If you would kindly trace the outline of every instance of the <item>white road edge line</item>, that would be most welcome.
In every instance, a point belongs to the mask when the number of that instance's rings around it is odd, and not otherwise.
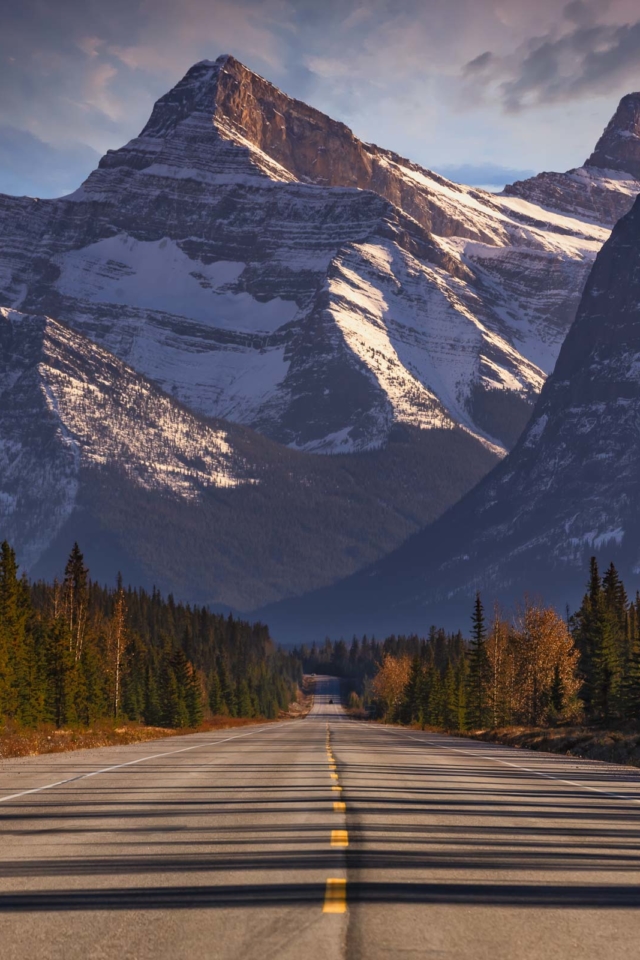
[[[428,744],[437,748],[459,753],[467,756],[505,765],[518,769],[538,777],[569,785],[604,796],[640,805],[640,799],[625,795],[616,794],[573,781],[561,778],[525,767],[518,764],[490,756],[480,755],[474,752],[440,744],[432,741],[401,734],[396,735],[402,739],[409,739],[419,743]],[[580,761],[580,758],[573,758]]]
[[[34,788],[0,798],[0,803],[36,793],[69,783],[85,779],[150,760],[169,756],[201,748],[214,746],[261,732],[268,728],[262,727],[244,734],[236,735],[218,740],[201,743],[171,751],[147,756],[123,763],[104,768],[39,787]],[[285,725],[297,721],[285,721]]]

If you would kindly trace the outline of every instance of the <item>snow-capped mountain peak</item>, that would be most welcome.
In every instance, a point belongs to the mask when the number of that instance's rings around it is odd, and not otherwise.
[[[158,100],[140,136],[106,155],[84,184],[67,199],[39,202],[0,197],[0,219],[7,239],[0,254],[0,303],[28,312],[61,317],[199,413],[244,423],[293,448],[328,453],[353,452],[384,447],[395,424],[417,425],[421,429],[449,429],[456,423],[489,448],[507,450],[517,438],[571,323],[586,274],[609,229],[608,206],[630,205],[636,184],[599,174],[560,175],[565,207],[541,184],[546,206],[522,193],[498,196],[453,183],[379,147],[359,141],[345,125],[292,98],[229,56],[195,64],[175,87]]]

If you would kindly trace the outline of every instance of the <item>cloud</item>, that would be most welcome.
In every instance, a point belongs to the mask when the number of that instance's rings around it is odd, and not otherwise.
[[[432,0],[227,0],[55,0],[5,0],[0,38],[0,124],[22,131],[71,158],[71,143],[81,158],[86,145],[99,153],[120,146],[143,129],[154,103],[198,60],[229,52],[291,94],[349,124],[362,139],[375,141],[430,167],[437,163],[458,164],[477,158],[520,168],[543,165],[550,169],[576,165],[589,153],[617,99],[633,85],[638,55],[638,0]],[[581,104],[560,119],[554,104]],[[42,165],[42,193],[53,189]],[[556,134],[548,136],[549,124],[561,122]]]
[[[480,84],[486,96],[497,98],[508,112],[602,96],[623,87],[632,88],[640,84],[640,20],[630,23],[616,24],[595,22],[597,15],[606,9],[581,0],[573,0],[563,8],[564,17],[571,25],[568,30],[559,25],[544,35],[529,38],[510,53],[500,56],[488,51],[470,61],[463,67],[462,74],[473,85],[475,94]]]
[[[463,69],[463,73],[467,75],[471,75],[484,70],[491,65],[494,58],[494,55],[489,51],[485,51],[466,64]]]

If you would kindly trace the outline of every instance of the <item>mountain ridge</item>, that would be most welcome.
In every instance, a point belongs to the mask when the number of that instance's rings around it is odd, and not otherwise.
[[[348,127],[287,96],[230,57],[198,63],[156,104],[141,135],[106,155],[80,188],[64,199],[42,201],[0,196],[0,306],[33,317],[47,317],[81,341],[78,387],[63,392],[58,414],[38,393],[37,414],[51,442],[40,444],[25,415],[6,427],[28,460],[51,456],[51,474],[61,482],[48,499],[71,509],[30,562],[29,570],[44,573],[56,538],[92,537],[92,567],[105,542],[104,563],[129,565],[131,576],[187,598],[249,609],[329,584],[376,560],[464,494],[518,440],[571,322],[587,271],[609,232],[602,203],[629,205],[638,181],[604,171],[557,175],[556,189],[576,207],[569,215],[521,196],[497,195],[459,185],[355,137]],[[202,438],[203,452],[224,461],[216,430],[230,443],[234,487],[188,479],[198,497],[199,523],[190,501],[165,487],[169,475],[180,480],[179,464],[167,470],[153,445],[159,408]],[[102,389],[89,368],[102,349],[102,363],[154,399],[154,410],[127,408],[113,384],[106,399],[137,443],[149,445],[149,472],[163,473],[164,489],[135,482],[144,472],[142,455],[122,469],[123,439],[107,433],[103,458],[88,456],[90,434],[101,430],[91,404]],[[21,528],[11,512],[19,462],[15,457],[0,464],[0,523],[22,551],[32,535],[25,513]],[[84,451],[81,471],[72,466],[62,425]],[[4,399],[15,395],[20,360],[6,365]],[[47,496],[35,485],[33,516],[46,516]],[[78,486],[65,502],[67,470]],[[47,416],[65,420],[53,436]],[[166,558],[166,530],[178,547]],[[180,449],[197,474],[198,457]]]
[[[80,542],[96,579],[110,581],[118,569],[131,584],[156,586],[185,600],[246,609],[330,581],[385,552],[449,503],[489,468],[493,457],[459,429],[432,431],[417,438],[395,436],[385,450],[359,456],[322,458],[289,450],[242,426],[198,417],[108,352],[59,321],[0,308],[0,537],[14,543],[21,565],[33,578],[61,576],[57,565],[75,539]],[[414,494],[428,465],[436,466],[440,478],[424,496]]]
[[[640,297],[640,198],[621,220],[600,252],[586,286],[577,317],[563,345],[555,370],[544,386],[530,422],[512,452],[470,492],[429,527],[412,536],[394,553],[332,588],[261,611],[286,640],[299,635],[316,638],[335,631],[418,631],[433,622],[459,627],[468,615],[475,590],[480,590],[486,600],[512,604],[527,592],[563,607],[577,604],[584,587],[590,555],[596,554],[603,563],[613,559],[624,578],[635,576],[640,568],[640,516],[637,511],[640,452],[637,423],[640,417],[640,324],[637,307]]]
[[[0,200],[7,241],[0,257],[0,301],[19,310],[62,317],[200,413],[236,420],[296,448],[329,454],[382,447],[395,422],[432,426],[434,414],[423,417],[419,408],[440,409],[439,426],[449,418],[490,448],[507,450],[522,428],[570,322],[590,262],[608,234],[608,227],[554,213],[516,197],[502,197],[454,184],[382,148],[360,142],[346,126],[286,95],[229,56],[196,64],[156,105],[140,136],[105,156],[81,188],[61,201]],[[355,269],[335,297],[332,276],[346,255]],[[339,404],[331,398],[337,370],[344,387]]]

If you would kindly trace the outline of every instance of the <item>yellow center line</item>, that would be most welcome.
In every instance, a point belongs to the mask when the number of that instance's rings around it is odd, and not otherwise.
[[[330,775],[331,779],[338,780],[338,774],[334,772],[331,772]]]
[[[333,806],[334,812],[346,812],[346,803],[342,801],[334,801]]]
[[[342,792],[342,786],[338,785],[332,785],[331,790],[334,792]]]
[[[346,899],[346,879],[338,878],[328,878],[326,882],[325,897],[323,907],[323,913],[345,913],[347,908]]]
[[[348,834],[347,830],[332,830],[330,843],[331,847],[345,848],[349,846]]]

